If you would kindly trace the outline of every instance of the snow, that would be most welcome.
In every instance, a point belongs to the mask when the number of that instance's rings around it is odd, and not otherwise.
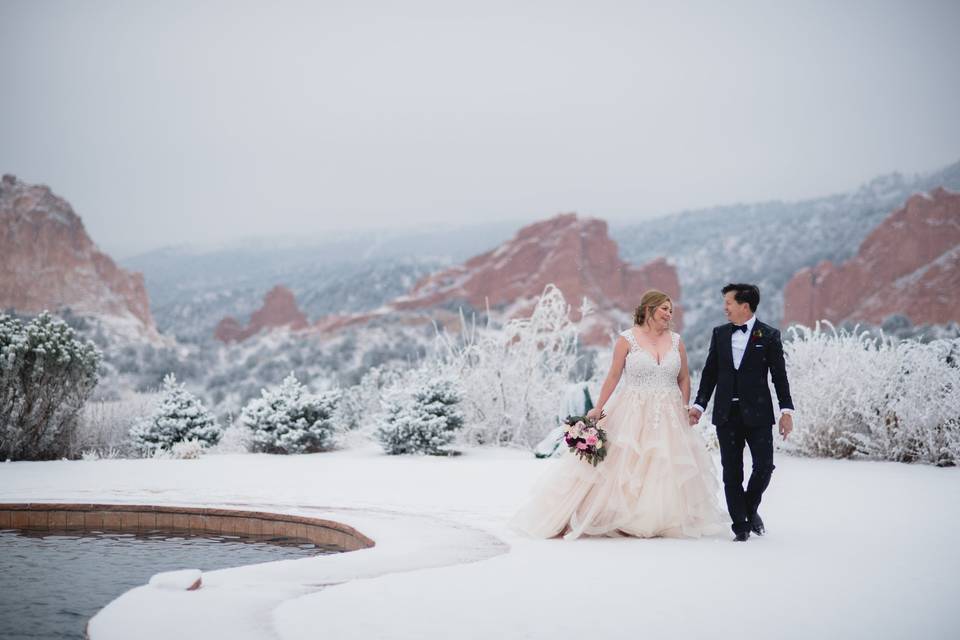
[[[374,446],[294,457],[257,454],[208,455],[196,460],[164,459],[0,463],[0,501],[141,503],[265,510],[329,518],[348,524],[377,540],[373,549],[203,572],[201,589],[189,592],[138,586],[112,602],[90,621],[91,640],[122,638],[339,638],[702,638],[753,637],[952,638],[958,625],[960,493],[960,469],[892,463],[801,458],[781,455],[761,509],[769,534],[736,544],[725,535],[697,540],[582,539],[574,541],[524,539],[504,526],[538,476],[559,462],[512,449],[468,448],[458,457],[385,456]]]
[[[948,270],[957,262],[960,257],[960,244],[945,251],[938,257],[922,265],[912,272],[908,274],[901,276],[894,281],[893,287],[901,290],[906,288],[915,286],[931,269]]]
[[[148,586],[158,589],[166,589],[176,591],[190,590],[197,588],[198,583],[202,578],[202,572],[197,569],[183,569],[185,570],[168,571],[155,574],[148,581]]]

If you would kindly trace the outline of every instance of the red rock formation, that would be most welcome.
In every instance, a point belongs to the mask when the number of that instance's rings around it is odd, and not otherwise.
[[[411,321],[413,316],[445,325],[458,324],[458,316],[449,312],[463,303],[479,311],[491,311],[506,318],[529,314],[547,284],[555,284],[573,308],[574,320],[579,316],[578,307],[585,296],[594,304],[594,314],[585,321],[583,340],[589,344],[609,344],[611,333],[620,326],[630,326],[633,312],[643,292],[652,287],[663,290],[678,300],[680,287],[675,269],[661,258],[641,267],[634,267],[620,260],[616,243],[609,236],[605,221],[589,218],[579,218],[574,214],[564,214],[521,228],[514,238],[492,251],[473,257],[463,264],[428,276],[416,284],[409,294],[396,299],[376,313],[353,316],[340,316],[323,319],[316,325],[319,330],[331,330],[368,321],[377,316],[392,316],[397,321]],[[682,315],[678,306],[675,318],[676,328],[682,327]]]
[[[797,273],[785,287],[785,322],[812,326],[817,320],[826,319],[834,323],[863,321],[879,325],[890,314],[903,314],[915,324],[937,324],[960,320],[960,194],[938,188],[930,194],[915,195],[908,199],[904,207],[891,214],[865,240],[854,258],[838,266],[826,261]]]
[[[252,314],[248,325],[244,328],[235,318],[227,317],[220,321],[215,329],[215,337],[224,342],[241,341],[265,329],[285,328],[293,330],[305,329],[308,325],[306,316],[299,310],[293,293],[285,287],[278,284],[265,295],[263,306]]]
[[[214,332],[215,338],[223,342],[242,341],[245,331],[243,326],[239,321],[232,317],[224,317],[216,326]]]
[[[10,175],[5,175],[0,182],[0,309],[12,309],[20,313],[33,314],[45,310],[55,311],[68,308],[79,314],[90,314],[108,321],[115,320],[135,326],[139,332],[153,338],[158,337],[152,316],[142,274],[128,272],[118,267],[109,256],[99,251],[87,234],[81,220],[66,201],[52,193],[49,187],[28,185]]]

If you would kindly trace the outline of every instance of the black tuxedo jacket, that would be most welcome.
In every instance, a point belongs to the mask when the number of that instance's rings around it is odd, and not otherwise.
[[[772,379],[780,407],[793,409],[785,366],[780,331],[757,320],[754,324],[739,369],[738,389],[741,418],[744,424],[750,426],[769,426],[775,424],[775,419],[768,382],[768,371]],[[714,328],[695,403],[702,407],[706,407],[715,388],[716,394],[712,417],[713,425],[722,426],[726,421],[730,410],[733,394],[734,377],[738,373],[734,367],[731,340],[733,325],[728,323]]]

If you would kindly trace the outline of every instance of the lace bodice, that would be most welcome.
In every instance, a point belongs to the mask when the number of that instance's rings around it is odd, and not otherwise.
[[[625,338],[630,346],[630,350],[627,355],[624,370],[623,381],[627,388],[643,390],[670,390],[679,391],[677,380],[681,364],[678,345],[680,338],[679,334],[671,332],[672,345],[667,353],[663,355],[661,363],[657,363],[655,355],[639,346],[632,329],[628,329],[619,334]]]

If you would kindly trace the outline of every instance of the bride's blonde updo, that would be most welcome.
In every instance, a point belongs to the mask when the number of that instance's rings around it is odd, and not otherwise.
[[[655,309],[667,301],[672,302],[671,298],[662,291],[652,289],[645,292],[642,297],[639,306],[636,307],[634,314],[634,324],[643,326],[646,322],[646,319],[652,315]]]

